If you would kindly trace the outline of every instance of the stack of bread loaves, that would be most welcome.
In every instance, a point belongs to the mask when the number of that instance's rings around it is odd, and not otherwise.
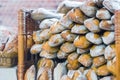
[[[59,6],[57,9],[57,12],[54,12],[41,8],[35,10],[31,13],[31,17],[35,20],[37,20],[41,21],[40,25],[39,26],[40,30],[36,31],[33,32],[33,39],[35,43],[31,48],[30,52],[32,53],[30,54],[39,54],[40,58],[37,65],[37,71],[36,71],[34,66],[31,66],[27,71],[25,76],[25,80],[34,80],[35,76],[35,72],[37,72],[37,80],[116,80],[115,77],[116,76],[115,69],[116,59],[115,46],[114,19],[114,10],[111,11],[110,9],[115,9],[117,8],[113,8],[113,3],[106,7],[105,1],[107,1],[110,3],[108,0],[96,0],[92,1],[89,1],[81,3],[82,2],[70,1],[63,1]],[[118,5],[119,3],[114,2]]]

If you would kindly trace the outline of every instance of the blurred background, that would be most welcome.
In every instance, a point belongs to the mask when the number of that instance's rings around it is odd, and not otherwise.
[[[59,3],[63,1],[64,0],[0,0],[0,25],[8,26],[9,27],[13,27],[11,28],[17,30],[17,15],[18,17],[17,13],[19,9],[21,9],[26,8],[24,9],[28,8],[26,9],[36,8],[40,8],[41,7],[49,9],[56,9]],[[79,1],[86,1],[84,0],[76,0]]]

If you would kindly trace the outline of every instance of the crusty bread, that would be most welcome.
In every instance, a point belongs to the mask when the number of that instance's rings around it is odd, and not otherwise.
[[[87,40],[94,44],[101,44],[102,43],[102,39],[99,34],[93,33],[94,32],[91,32],[87,33],[85,37],[86,37]]]
[[[38,60],[37,67],[39,69],[42,67],[47,67],[45,68],[53,69],[54,68],[54,64],[53,60],[46,58],[42,58]]]
[[[110,44],[112,45],[108,45],[105,49],[105,54],[104,52],[105,59],[109,60],[113,59],[116,55],[115,46],[115,44]]]
[[[99,56],[94,58],[93,57],[93,62],[92,67],[98,67],[106,63],[106,58],[105,60],[104,56]]]
[[[104,30],[114,30],[115,26],[114,26],[112,21],[108,20],[102,20],[99,25],[100,28]]]
[[[90,50],[90,54],[92,57],[96,57],[102,55],[104,55],[105,47],[105,45],[101,44],[103,45],[93,45]]]
[[[106,76],[110,74],[109,70],[107,69],[107,65],[102,65],[104,66],[100,66],[97,70],[97,72],[96,70],[97,75],[102,76]]]
[[[48,42],[48,45],[52,47],[55,47],[60,45],[65,42],[64,41],[64,40],[61,35],[62,34],[55,34],[51,36]]]
[[[87,67],[91,66],[92,62],[92,59],[90,55],[88,54],[83,54],[79,56],[78,60],[83,66]]]
[[[94,18],[90,18],[88,20],[87,18],[84,22],[84,24],[88,29],[88,30],[95,33],[100,32],[99,24],[99,20]]]
[[[52,26],[51,24],[50,31],[53,35],[54,34],[62,32],[64,29],[65,31],[65,27],[62,25],[61,24],[59,21],[57,22],[55,22]]]
[[[34,44],[31,48],[30,50],[31,54],[36,54],[41,52],[42,44]]]
[[[76,50],[75,46],[71,43],[69,42],[65,42],[67,43],[62,44],[60,48],[63,52],[68,53],[74,52]]]
[[[84,25],[76,24],[72,27],[71,31],[72,33],[79,34],[84,34],[88,32],[88,30]]]
[[[102,39],[105,45],[106,43],[107,45],[114,42],[115,40],[115,32],[106,31],[106,33],[105,31],[102,37]]]
[[[83,4],[80,6],[80,8],[85,15],[89,17],[94,17],[98,9],[95,5],[96,4],[92,1],[94,0],[90,0],[88,1],[87,1]]]
[[[66,30],[62,32],[61,35],[63,39],[64,37],[65,41],[71,42],[75,41],[73,40],[78,36],[75,34],[71,33],[71,31],[70,30]]]
[[[75,40],[74,39],[74,43],[73,43],[75,47],[82,48],[88,48],[89,47],[91,43],[87,40],[85,36],[77,36]]]
[[[105,8],[100,8],[102,9],[97,10],[96,17],[100,19],[110,19],[111,17],[111,15],[109,11]]]
[[[78,23],[83,24],[85,19],[86,19],[86,17],[79,8],[75,8],[71,10],[67,13],[67,15],[66,16],[71,20],[74,22]]]
[[[25,74],[24,80],[35,80],[35,75],[36,71],[35,70],[35,66],[33,65],[28,69],[27,70]]]
[[[59,20],[55,18],[50,18],[52,19],[45,19],[42,21],[41,22],[39,26],[40,29],[49,29],[51,26],[52,25]]]

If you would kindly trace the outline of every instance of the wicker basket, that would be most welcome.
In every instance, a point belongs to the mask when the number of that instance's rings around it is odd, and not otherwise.
[[[13,53],[9,54],[5,53],[4,54],[0,54],[0,67],[12,67],[16,65],[17,65],[18,59],[17,61],[18,58],[16,53]]]
[[[31,64],[26,64],[28,63],[33,62],[33,55],[32,58],[29,60],[27,60],[27,56],[28,50],[26,44],[27,42],[24,41],[28,41],[23,37],[26,36],[27,38],[27,35],[32,35],[32,32],[36,30],[37,30],[38,26],[38,25],[30,16],[30,14],[32,10],[20,10],[18,13],[18,20],[19,26],[18,24],[19,29],[18,42],[18,80],[24,80],[24,74],[27,67],[26,66]],[[115,14],[115,39],[116,51],[117,55],[116,53],[117,59],[117,63],[116,67],[117,77],[116,75],[117,79],[118,80],[120,80],[120,75],[119,77],[120,73],[120,48],[119,50],[120,46],[120,11],[116,11]]]

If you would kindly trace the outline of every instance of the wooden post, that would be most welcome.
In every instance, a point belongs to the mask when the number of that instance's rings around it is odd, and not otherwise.
[[[118,9],[115,13],[115,38],[116,52],[116,80],[120,80],[120,9],[118,12]]]
[[[23,33],[24,22],[23,19],[24,21],[24,15],[22,10],[21,9],[18,13],[18,80],[24,80],[24,34],[23,36],[24,31]]]

